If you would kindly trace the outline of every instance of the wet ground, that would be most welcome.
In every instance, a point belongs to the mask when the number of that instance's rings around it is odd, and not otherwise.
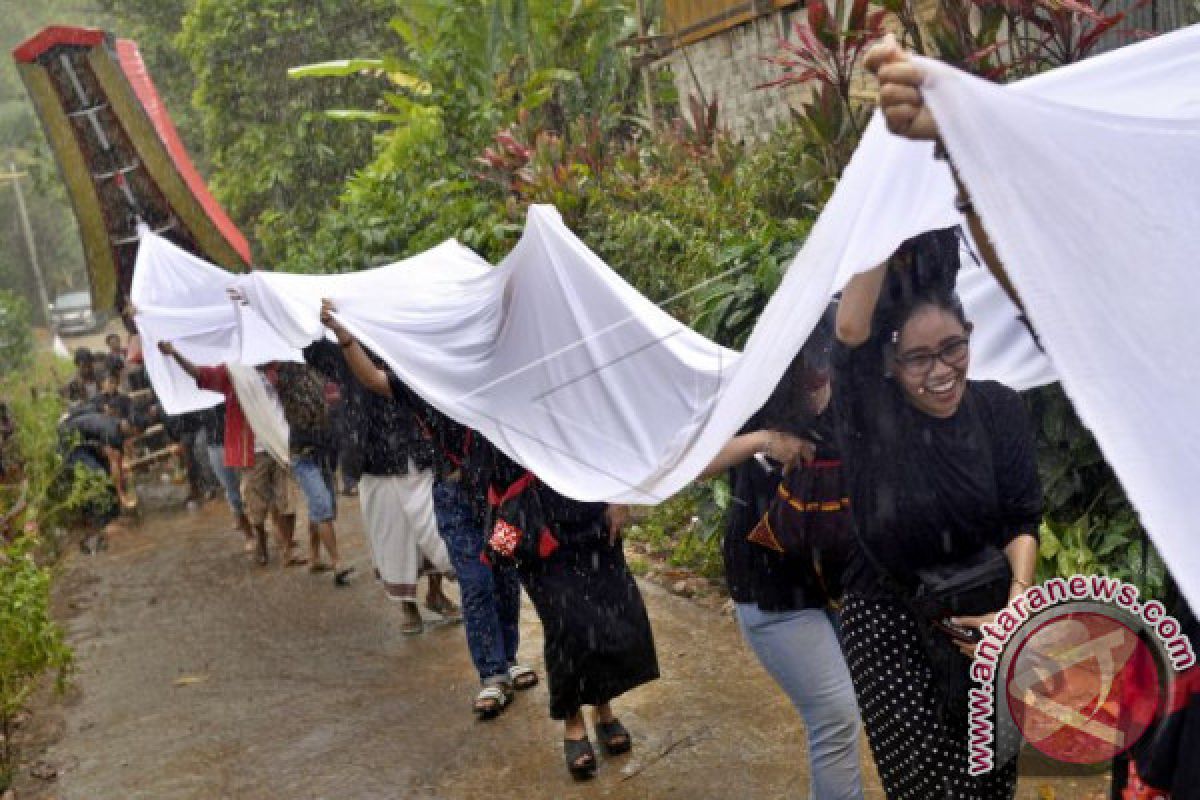
[[[335,590],[327,575],[249,565],[220,505],[146,519],[97,556],[69,555],[59,582],[59,605],[80,665],[75,687],[67,701],[37,711],[43,730],[57,730],[57,742],[29,758],[59,772],[52,783],[21,775],[19,798],[52,797],[58,800],[241,798],[486,798],[490,800],[560,798],[801,798],[808,778],[799,718],[739,640],[732,619],[647,584],[645,592],[664,678],[617,701],[616,709],[635,737],[635,753],[601,763],[597,779],[583,786],[573,784],[562,765],[560,729],[547,718],[544,687],[523,693],[504,715],[491,722],[477,722],[468,709],[476,688],[460,625],[439,625],[418,637],[401,636],[399,615],[372,581],[356,505],[346,502],[339,538],[359,577],[350,589]],[[1021,798],[1092,798],[1105,781],[1094,777],[1050,779],[1036,776],[1022,778]],[[522,661],[540,668],[540,628],[527,601],[522,615]],[[883,797],[868,763],[868,798]]]

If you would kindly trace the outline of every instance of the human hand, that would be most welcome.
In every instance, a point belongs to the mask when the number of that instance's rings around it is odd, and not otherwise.
[[[924,79],[924,71],[912,61],[909,55],[897,42],[893,34],[888,34],[882,41],[872,47],[865,60],[865,67],[878,78],[880,85],[880,107],[890,132],[914,140],[936,140],[938,136],[937,124],[923,100],[920,89]]]
[[[985,615],[953,617],[949,618],[951,622],[966,628],[979,630],[985,625],[989,625],[994,623],[999,612],[993,612]],[[967,642],[956,638],[952,640],[960,651],[970,659],[974,659],[978,642]]]
[[[610,546],[615,544],[620,540],[622,531],[625,526],[628,522],[631,516],[630,508],[625,505],[609,505],[605,512],[605,519],[608,527],[609,541]]]
[[[768,457],[781,463],[786,467],[790,467],[797,463],[809,464],[815,459],[816,449],[813,443],[790,434],[778,431],[765,431],[766,440],[764,450]]]
[[[336,333],[341,330],[341,326],[333,315],[337,310],[332,300],[328,298],[322,298],[320,312],[320,321],[332,331]]]

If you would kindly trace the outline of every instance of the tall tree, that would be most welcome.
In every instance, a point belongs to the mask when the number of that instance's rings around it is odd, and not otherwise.
[[[291,236],[315,229],[318,215],[331,204],[348,176],[372,156],[373,131],[367,126],[347,126],[322,116],[319,109],[369,104],[378,94],[383,81],[288,81],[288,67],[345,56],[346,52],[380,52],[395,40],[388,25],[399,4],[393,0],[311,0],[302,4],[289,0],[197,0],[184,19],[178,42],[195,75],[194,105],[198,113],[216,194],[253,242],[257,262],[270,266],[287,265]]]

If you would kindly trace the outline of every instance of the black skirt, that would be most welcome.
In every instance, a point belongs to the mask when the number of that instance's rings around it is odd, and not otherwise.
[[[603,704],[632,689],[660,677],[651,628],[640,592],[627,566],[621,544],[610,545],[602,517],[584,525],[559,525],[560,547],[547,559],[520,563],[518,571],[523,585],[532,601],[544,629],[544,655],[550,698],[550,716],[559,721],[577,712],[581,706]]]

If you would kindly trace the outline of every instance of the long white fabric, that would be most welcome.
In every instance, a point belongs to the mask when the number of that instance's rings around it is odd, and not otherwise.
[[[959,223],[948,167],[932,159],[931,146],[890,137],[877,117],[741,354],[722,349],[667,316],[621,280],[564,227],[552,208],[533,207],[521,242],[494,270],[452,242],[397,265],[347,276],[299,276],[259,272],[221,283],[237,285],[278,340],[249,343],[223,328],[225,353],[245,358],[304,345],[323,334],[317,315],[320,297],[332,297],[346,326],[383,357],[402,379],[445,413],[477,429],[559,491],[580,499],[654,504],[690,482],[768,395],[835,291],[854,275],[884,260],[902,241],[923,231]],[[1116,469],[1158,545],[1194,602],[1200,598],[1200,570],[1182,522],[1185,483],[1200,477],[1200,448],[1187,412],[1199,406],[1200,383],[1193,382],[1196,344],[1183,319],[1194,282],[1181,268],[1197,243],[1195,128],[1200,112],[1200,28],[1193,27],[1010,86],[992,87],[937,65],[928,101],[948,126],[947,139],[978,202],[996,240],[1063,382]],[[1055,370],[1035,346],[993,280],[977,267],[960,275],[960,287],[978,330],[973,345],[973,373],[1023,388],[1055,379]],[[173,318],[171,303],[160,302],[151,339],[175,329],[214,351],[215,323]],[[139,307],[137,276],[152,285],[161,282],[139,258],[134,300]],[[175,284],[190,285],[187,266],[176,265]],[[1123,402],[1118,388],[1140,399]],[[1168,401],[1170,392],[1194,402]]]
[[[218,393],[199,390],[192,379],[173,361],[160,354],[157,344],[162,340],[172,341],[179,352],[198,365],[234,364],[256,365],[272,361],[301,361],[299,349],[288,347],[254,309],[233,304],[226,291],[234,284],[230,273],[184,251],[142,226],[139,230],[141,237],[131,289],[131,299],[137,311],[137,323],[142,342],[145,367],[164,410],[173,415],[212,407],[224,400]]]
[[[1126,84],[1095,86],[1094,111],[996,87],[928,61],[926,95],[950,153],[1079,414],[1093,433],[1193,608],[1200,607],[1200,549],[1191,497],[1200,479],[1200,325],[1196,319],[1200,287],[1200,28],[1144,47],[1157,57],[1113,76]]]
[[[289,444],[289,428],[281,402],[274,390],[256,368],[240,363],[228,363],[227,368],[236,394],[246,420],[254,432],[257,441],[265,447],[268,453],[282,465],[290,465]]]

